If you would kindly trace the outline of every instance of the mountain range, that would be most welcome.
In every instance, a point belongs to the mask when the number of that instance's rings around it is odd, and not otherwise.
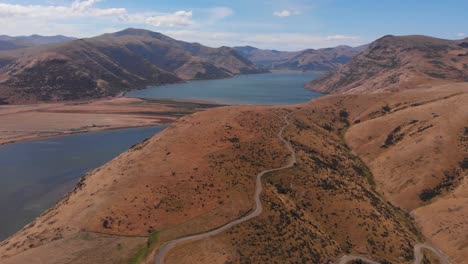
[[[292,52],[272,50],[264,50],[249,46],[239,47],[234,47],[237,51],[256,64],[273,70],[290,70],[313,71],[328,71],[336,69],[339,66],[348,62],[356,55],[367,47],[367,45],[356,47],[352,47],[343,45],[337,47],[318,49],[308,49],[301,51]]]
[[[147,86],[173,83],[196,79],[209,79],[230,77],[241,74],[263,73],[268,71],[256,66],[233,49],[228,47],[212,48],[196,43],[189,43],[176,40],[159,33],[138,29],[127,29],[122,31],[90,38],[57,43],[22,49],[0,52],[0,97],[3,102],[12,103],[70,100],[113,96],[131,89],[142,88]]]
[[[465,263],[468,256],[467,194],[468,190],[468,126],[467,39],[452,41],[423,36],[385,36],[372,43],[347,63],[306,87],[331,94],[300,104],[285,106],[236,106],[215,108],[184,117],[162,132],[128,150],[106,164],[85,174],[74,188],[54,206],[8,239],[0,243],[0,261],[4,264],[30,263],[40,259],[52,263],[152,263],[164,245],[173,245],[163,259],[167,263],[361,263],[413,263],[435,264],[442,263]],[[155,73],[175,81],[193,77],[191,62],[214,67],[213,71],[233,74],[260,70],[230,48],[213,49],[194,44],[176,41],[157,33],[135,30],[127,31],[46,47],[66,58],[64,54],[89,55],[85,61],[94,69],[99,65],[111,66],[110,61],[129,71],[118,74],[129,79],[134,71]],[[192,241],[190,237],[222,228],[218,234]],[[30,61],[35,70],[49,75],[50,67],[36,68],[36,61]],[[259,200],[254,200],[259,185],[264,186]],[[254,217],[245,219],[259,208],[260,203],[263,209]],[[21,58],[38,55],[23,50]],[[143,53],[148,63],[143,66],[129,63],[142,63]],[[64,65],[75,65],[65,59]],[[186,237],[185,243],[175,243]],[[22,67],[11,64],[15,68],[21,71]]]
[[[64,36],[63,35],[49,36],[43,36],[35,34],[28,36],[19,36],[15,37],[4,35],[0,35],[0,51],[7,50],[12,50],[30,47],[44,44],[64,42],[74,40],[77,38]]]

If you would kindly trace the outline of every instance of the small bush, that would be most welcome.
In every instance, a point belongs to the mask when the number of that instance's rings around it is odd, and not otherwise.
[[[430,200],[436,196],[440,194],[440,191],[433,189],[424,189],[419,195],[420,199],[425,202]]]
[[[459,163],[460,167],[464,170],[468,169],[468,158],[463,158],[465,159],[460,162]]]
[[[340,116],[340,118],[345,119],[347,119],[349,117],[349,113],[347,111],[343,110],[341,110],[339,114]]]

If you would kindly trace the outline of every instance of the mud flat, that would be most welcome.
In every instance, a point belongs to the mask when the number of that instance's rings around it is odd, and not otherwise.
[[[206,102],[193,102],[178,100],[165,100],[130,98],[113,98],[98,100],[61,103],[55,103],[24,105],[8,105],[0,106],[0,145],[14,142],[70,134],[133,127],[145,127],[171,123],[182,116],[219,105]]]

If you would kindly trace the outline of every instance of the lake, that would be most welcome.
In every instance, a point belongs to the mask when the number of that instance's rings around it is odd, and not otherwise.
[[[2,214],[0,218],[0,241],[4,239],[23,227],[56,203],[58,199],[72,189],[81,176],[87,172],[102,165],[126,150],[133,145],[140,142],[165,128],[163,125],[158,127],[134,128],[71,135],[4,145],[0,147],[0,210]],[[213,101],[226,104],[256,104],[267,105],[290,104],[304,102],[323,95],[304,89],[304,84],[320,76],[317,72],[281,72],[268,74],[244,75],[227,79],[199,81],[192,81],[184,83],[149,88],[126,93],[130,97],[188,99],[195,99]]]
[[[225,104],[251,104],[268,105],[291,104],[304,102],[323,95],[319,93],[304,89],[304,84],[319,77],[322,73],[312,72],[279,72],[275,73],[247,75],[243,75],[231,78],[215,80],[209,80],[191,81],[184,83],[152,87],[140,90],[131,91],[125,94],[129,97],[150,98],[198,99],[213,101]]]
[[[156,126],[154,127],[132,128],[70,135],[30,141],[0,146],[0,213],[0,241],[11,235],[33,220],[43,212],[54,205],[58,199],[72,189],[79,179],[87,172],[104,164],[129,148],[133,145],[146,139],[165,128],[165,126]]]

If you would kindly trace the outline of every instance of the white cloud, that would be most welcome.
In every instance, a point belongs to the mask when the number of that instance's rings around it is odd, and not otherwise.
[[[459,33],[455,35],[458,37],[463,37],[467,35],[464,33]]]
[[[297,15],[301,14],[297,11],[284,10],[280,11],[277,11],[273,13],[273,15],[281,18],[288,17],[293,15]]]
[[[0,3],[0,23],[7,26],[2,26],[2,33],[11,35],[28,34],[43,34],[50,31],[50,28],[65,28],[70,29],[78,26],[83,27],[84,24],[88,23],[88,25],[96,23],[101,20],[116,24],[145,24],[160,27],[185,27],[193,24],[192,11],[179,11],[172,13],[147,12],[143,13],[131,13],[125,8],[116,7],[108,8],[100,8],[95,5],[101,0],[76,0],[68,5],[25,5],[4,3]],[[61,31],[53,33],[60,34],[69,34],[67,29],[65,32]],[[77,32],[70,34],[75,36],[81,35],[84,33]],[[41,29],[35,25],[42,25]],[[77,19],[88,19],[83,21]],[[96,30],[95,27],[90,30]]]
[[[93,7],[99,1],[93,0],[88,0],[82,1],[76,0],[70,6],[40,5],[24,5],[0,3],[0,17],[5,18],[39,18],[58,19],[84,17],[95,17],[118,16],[127,14],[126,8],[107,8],[103,9]]]
[[[213,8],[209,8],[208,11],[210,13],[212,21],[213,20],[217,20],[225,18],[230,16],[234,14],[234,12],[231,8],[225,7],[215,7]]]
[[[365,44],[367,41],[358,36],[338,35],[314,35],[302,33],[266,33],[262,34],[254,33],[215,32],[213,32],[186,30],[170,30],[161,32],[174,38],[191,42],[198,42],[212,47],[227,46],[237,46],[250,45],[265,49],[273,49],[293,51],[301,50],[311,48],[320,48],[331,47],[341,45],[348,45],[355,46]]]
[[[145,22],[148,24],[156,26],[167,26],[171,27],[176,26],[188,26],[192,24],[193,24],[192,17],[192,11],[178,11],[172,14],[157,15],[146,18]]]
[[[281,10],[283,11],[278,11],[273,13],[274,16],[283,17],[289,17],[291,14],[291,12],[287,10]]]

